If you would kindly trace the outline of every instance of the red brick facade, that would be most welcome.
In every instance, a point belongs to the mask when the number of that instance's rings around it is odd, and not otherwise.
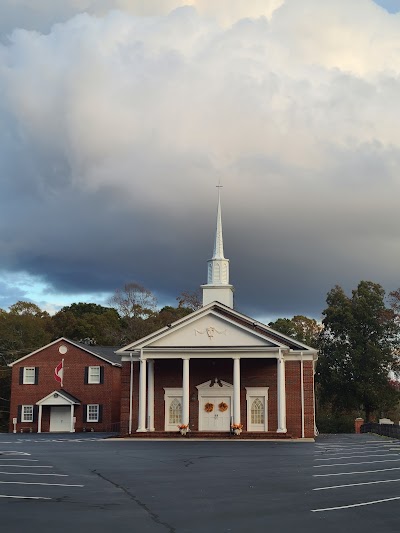
[[[76,421],[75,430],[79,432],[84,431],[105,431],[118,430],[120,418],[121,384],[121,367],[113,365],[109,362],[89,353],[83,349],[63,339],[40,350],[29,357],[15,364],[12,369],[12,378],[10,416],[10,432],[14,429],[12,419],[18,417],[18,406],[27,405],[35,406],[37,402],[53,392],[61,390],[61,384],[54,379],[54,369],[64,358],[64,376],[62,389],[80,401],[80,405],[75,405],[74,414]],[[20,369],[25,367],[34,367],[39,369],[37,384],[20,384]],[[85,368],[90,366],[100,366],[102,370],[102,383],[96,384],[85,384]],[[95,404],[101,406],[101,422],[85,422],[84,405]],[[37,432],[38,426],[37,408],[34,409],[34,422],[22,422],[18,420],[16,430]],[[50,416],[50,406],[43,406],[42,423],[42,432],[49,432]],[[68,350],[64,355],[60,354],[59,349],[60,345],[65,345]]]
[[[277,364],[276,359],[248,359],[242,358],[240,363],[241,383],[241,421],[244,426],[243,431],[247,431],[246,422],[247,418],[246,387],[268,387],[268,431],[276,431],[278,423],[277,416]],[[190,405],[189,410],[190,428],[193,432],[199,429],[199,406],[196,386],[216,377],[221,380],[233,384],[233,365],[231,359],[190,359],[190,385],[189,389]],[[154,367],[154,423],[156,431],[165,431],[165,413],[164,388],[182,388],[182,360],[178,359],[155,360]],[[302,438],[302,417],[301,364],[300,360],[285,362],[286,380],[286,402],[287,430],[293,437]],[[313,361],[303,361],[304,437],[314,438]],[[130,362],[124,362],[122,370],[121,419],[121,433],[128,434],[129,416]],[[139,362],[133,362],[133,383],[132,432],[136,431],[138,423]]]

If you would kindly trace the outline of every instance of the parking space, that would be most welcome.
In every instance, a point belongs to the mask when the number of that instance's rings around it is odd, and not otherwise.
[[[400,498],[400,448],[399,441],[366,434],[367,435],[335,436],[327,436],[319,438],[315,446],[315,452],[313,468],[313,506],[312,512],[321,513],[360,508],[371,506],[385,505],[385,512],[390,512],[390,504],[395,504],[397,510]]]
[[[78,489],[85,486],[82,484],[71,482],[68,474],[57,472],[54,466],[42,460],[37,459],[30,453],[18,450],[3,450],[0,443],[0,498],[12,500],[51,500],[55,498],[65,497],[70,489]]]
[[[400,504],[400,442],[370,435],[320,436],[316,443],[221,441],[156,441],[103,439],[103,435],[0,435],[0,510],[6,533],[19,533],[28,527],[46,533],[53,532],[55,523],[59,533],[95,529],[97,533],[105,533],[115,529],[154,533],[164,532],[185,533],[232,533],[273,531],[307,533],[314,532],[335,533],[339,530],[363,533],[373,528],[383,533],[398,533],[397,509]]]

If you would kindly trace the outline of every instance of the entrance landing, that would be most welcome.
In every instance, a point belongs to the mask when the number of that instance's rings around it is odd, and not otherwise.
[[[209,440],[216,439],[253,440],[277,440],[275,439],[284,440],[290,440],[293,438],[291,434],[286,433],[268,432],[243,432],[239,435],[234,435],[227,432],[206,432],[190,431],[185,435],[181,435],[179,431],[175,432],[156,432],[137,432],[130,434],[122,434],[119,436],[123,438],[142,439],[166,439],[170,438],[174,439],[178,438],[187,439],[205,439]]]

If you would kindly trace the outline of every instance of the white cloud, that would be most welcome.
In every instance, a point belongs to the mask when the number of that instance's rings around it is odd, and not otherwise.
[[[1,131],[0,158],[8,177],[4,208],[7,213],[10,199],[18,195],[28,221],[15,221],[13,243],[0,233],[0,242],[5,243],[10,264],[39,249],[56,264],[61,253],[44,245],[62,233],[77,261],[96,252],[84,239],[97,240],[95,217],[109,216],[110,234],[122,223],[119,217],[132,216],[129,246],[146,251],[169,243],[171,269],[176,258],[175,234],[182,249],[185,236],[198,233],[199,221],[213,206],[200,213],[210,196],[208,190],[221,175],[225,181],[226,233],[235,230],[230,242],[239,284],[251,296],[251,277],[266,272],[281,279],[276,286],[295,287],[299,275],[305,290],[295,298],[302,299],[315,281],[319,295],[336,282],[351,283],[364,274],[389,284],[395,282],[400,253],[397,243],[397,203],[400,169],[400,145],[397,120],[400,112],[400,58],[398,51],[400,16],[391,15],[369,0],[349,2],[344,0],[224,1],[199,0],[181,8],[178,2],[69,2],[60,18],[77,9],[90,11],[53,26],[49,34],[16,30],[0,49],[0,119],[8,126]],[[108,200],[94,211],[81,234],[68,235],[64,221],[57,220],[57,209],[72,210],[77,197],[97,203],[101,194]],[[190,268],[183,250],[178,259],[182,275]],[[106,241],[98,254],[120,254]],[[154,279],[161,291],[173,280],[170,273],[162,281]],[[35,8],[45,10],[49,3],[42,1]],[[146,271],[145,253],[141,257],[142,271]],[[107,11],[111,5],[125,11]],[[285,262],[283,270],[276,257]]]

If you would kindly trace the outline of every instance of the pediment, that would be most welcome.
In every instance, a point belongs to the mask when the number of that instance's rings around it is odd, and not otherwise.
[[[43,405],[41,406],[50,405],[79,405],[80,401],[71,395],[62,390],[55,390],[43,398],[36,403],[36,405]]]
[[[240,324],[234,322],[225,317],[219,315],[210,311],[209,313],[196,317],[196,319],[183,324],[182,326],[165,333],[152,341],[146,343],[146,347],[153,348],[179,348],[184,347],[200,348],[244,347],[276,347],[278,343],[274,343],[258,333]]]
[[[216,378],[212,380],[209,380],[203,383],[196,386],[197,390],[209,390],[209,389],[214,387],[215,386],[217,387],[227,389],[225,388],[233,389],[233,385],[229,383],[222,380],[219,380]]]

